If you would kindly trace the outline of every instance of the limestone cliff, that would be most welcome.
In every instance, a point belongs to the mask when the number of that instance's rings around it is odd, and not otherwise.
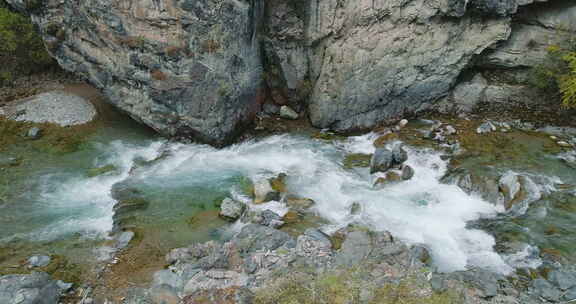
[[[82,75],[106,93],[113,104],[166,136],[190,138],[218,145],[229,143],[251,123],[264,102],[290,105],[298,111],[307,111],[313,126],[343,131],[366,128],[430,107],[437,101],[449,108],[461,101],[454,95],[459,91],[478,99],[479,85],[484,99],[486,86],[482,77],[474,78],[481,83],[464,82],[473,86],[458,87],[464,71],[472,69],[523,69],[533,66],[545,55],[544,49],[556,27],[576,14],[576,3],[567,0],[541,4],[543,0],[199,0],[7,0],[15,7],[29,14],[40,29],[48,49],[64,68]]]

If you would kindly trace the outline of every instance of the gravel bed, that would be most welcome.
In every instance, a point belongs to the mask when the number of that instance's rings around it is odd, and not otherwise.
[[[81,97],[60,91],[52,91],[14,102],[0,110],[0,115],[4,114],[17,121],[27,121],[39,123],[49,122],[58,124],[62,126],[67,126],[83,124],[92,121],[95,117],[97,113],[93,104]]]

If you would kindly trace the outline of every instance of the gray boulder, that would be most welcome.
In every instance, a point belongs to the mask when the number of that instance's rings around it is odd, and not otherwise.
[[[0,303],[5,304],[54,304],[58,302],[61,291],[56,281],[52,280],[48,274],[40,272],[33,272],[32,274],[24,275],[10,275],[0,276]]]
[[[399,166],[403,164],[408,158],[407,152],[404,149],[402,145],[396,145],[392,150],[393,159],[394,163],[395,166]]]
[[[378,172],[385,172],[394,166],[394,156],[393,152],[385,148],[381,147],[382,148],[377,148],[375,152],[372,157],[370,164],[370,173],[372,174]]]
[[[567,290],[573,287],[576,287],[576,272],[573,272],[565,270],[555,270],[551,272],[550,272],[547,280],[562,290]]]
[[[533,293],[545,299],[553,302],[557,302],[562,296],[562,292],[555,287],[549,282],[541,278],[539,278],[532,281],[532,287]]]
[[[403,180],[409,180],[413,177],[415,173],[413,168],[407,165],[404,165],[402,169],[402,172],[401,176]]]
[[[257,212],[252,218],[253,223],[273,228],[278,228],[282,226],[285,222],[283,221],[281,216],[270,210],[263,210],[265,211]]]
[[[246,206],[241,202],[239,202],[229,198],[225,198],[222,202],[220,209],[221,208],[219,215],[224,218],[228,220],[234,221],[241,217],[244,211]]]
[[[335,264],[343,266],[351,266],[360,263],[364,258],[368,257],[373,248],[372,241],[369,234],[365,231],[358,230],[350,232],[346,235],[346,238],[342,244],[341,249],[337,253],[335,257]]]
[[[241,252],[246,255],[258,250],[268,251],[274,250],[280,247],[294,248],[296,244],[294,239],[287,233],[265,226],[254,224],[249,224],[243,228],[239,234],[235,236],[234,240],[238,245]]]

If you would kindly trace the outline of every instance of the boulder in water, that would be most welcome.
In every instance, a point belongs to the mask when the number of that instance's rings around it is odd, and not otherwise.
[[[298,212],[304,212],[314,205],[315,203],[312,199],[295,197],[294,196],[291,196],[287,197],[285,202],[286,204],[289,208]]]
[[[245,209],[245,205],[241,202],[228,198],[225,198],[222,202],[221,206],[220,207],[221,209],[219,215],[223,218],[231,221],[235,221],[236,220],[241,216]]]
[[[402,172],[401,177],[403,180],[409,180],[413,177],[415,173],[413,168],[412,167],[408,165],[404,165],[402,168]]]
[[[394,163],[392,164],[395,166],[399,166],[403,164],[408,158],[407,152],[404,149],[402,145],[397,145],[392,149],[393,159]]]
[[[278,201],[280,198],[280,194],[278,191],[274,190],[269,180],[265,179],[261,179],[254,182],[254,203],[259,204],[264,203],[270,201]]]
[[[256,224],[257,224],[273,228],[278,228],[282,226],[285,222],[283,221],[281,216],[270,210],[265,210],[261,211],[258,211],[254,213],[251,217],[251,221]]]
[[[394,154],[389,150],[385,148],[377,148],[375,152],[372,157],[370,165],[370,173],[372,174],[378,172],[385,172],[391,168],[394,164]]]
[[[385,186],[390,184],[394,184],[402,181],[403,180],[401,175],[397,172],[393,171],[387,171],[384,177],[381,177],[376,180],[374,184],[374,187],[381,188]]]

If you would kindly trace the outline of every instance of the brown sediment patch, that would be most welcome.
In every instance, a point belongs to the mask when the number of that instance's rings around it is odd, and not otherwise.
[[[141,229],[136,229],[134,238],[129,247],[124,250],[115,257],[115,263],[107,266],[102,273],[100,278],[94,278],[93,284],[94,288],[94,296],[97,301],[112,300],[116,303],[120,303],[127,289],[137,287],[147,287],[152,280],[152,276],[154,272],[162,269],[166,266],[165,256],[169,249],[164,245],[162,240],[153,236],[153,231],[144,233]]]

